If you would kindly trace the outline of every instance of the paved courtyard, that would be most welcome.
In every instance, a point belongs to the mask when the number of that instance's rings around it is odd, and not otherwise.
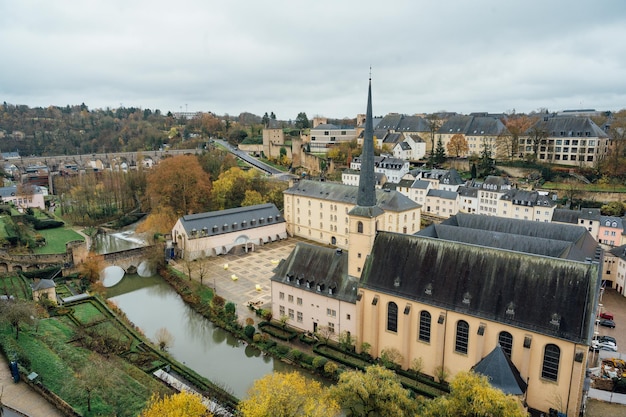
[[[266,244],[262,246],[257,246],[250,253],[232,254],[210,257],[200,261],[192,262],[192,279],[199,281],[198,269],[201,267],[199,263],[205,262],[205,272],[203,280],[203,284],[216,289],[216,293],[228,301],[234,302],[237,306],[237,311],[240,319],[244,319],[249,316],[255,318],[254,314],[247,308],[249,302],[255,303],[258,308],[271,308],[271,294],[270,279],[273,275],[273,270],[282,259],[286,259],[298,242],[306,242],[306,240],[291,237],[287,239]],[[186,267],[184,261],[179,260],[173,266],[178,270],[186,274]]]

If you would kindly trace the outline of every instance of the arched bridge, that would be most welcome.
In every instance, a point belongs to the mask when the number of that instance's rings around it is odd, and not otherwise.
[[[105,267],[108,266],[119,266],[127,272],[130,270],[136,269],[143,260],[145,260],[154,247],[153,245],[120,251],[104,254],[102,259]]]

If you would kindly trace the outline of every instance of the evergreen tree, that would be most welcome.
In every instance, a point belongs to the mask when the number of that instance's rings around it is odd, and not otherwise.
[[[445,149],[442,142],[441,137],[439,137],[435,151],[434,156],[434,163],[436,164],[440,164],[446,161],[446,156]]]
[[[492,152],[490,147],[486,141],[483,141],[482,148],[479,160],[479,166],[481,174],[484,177],[488,175],[492,172],[494,161],[492,157]]]
[[[471,170],[471,178],[474,179],[477,177],[477,168],[475,163],[472,163]]]

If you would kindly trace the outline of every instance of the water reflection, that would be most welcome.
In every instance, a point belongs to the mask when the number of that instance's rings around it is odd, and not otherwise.
[[[238,397],[243,398],[254,381],[273,371],[290,371],[298,369],[265,355],[233,337],[230,333],[224,331],[189,308],[169,285],[159,278],[143,278],[136,275],[130,275],[125,278],[115,287],[108,289],[108,295],[136,326],[140,327],[147,337],[153,340],[158,329],[165,328],[175,338],[169,351],[172,356],[201,375],[224,387]],[[311,377],[308,373],[302,374]]]
[[[103,254],[115,252],[142,247],[147,245],[147,241],[142,235],[135,233],[134,228],[137,226],[132,226],[127,229],[111,233],[102,233],[95,236],[92,241],[92,250],[99,254]]]

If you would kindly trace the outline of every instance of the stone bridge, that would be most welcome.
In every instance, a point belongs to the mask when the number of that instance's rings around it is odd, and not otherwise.
[[[119,266],[127,272],[131,271],[134,272],[141,262],[146,259],[153,246],[146,246],[143,247],[114,252],[102,255],[102,259],[104,267],[111,266]]]

